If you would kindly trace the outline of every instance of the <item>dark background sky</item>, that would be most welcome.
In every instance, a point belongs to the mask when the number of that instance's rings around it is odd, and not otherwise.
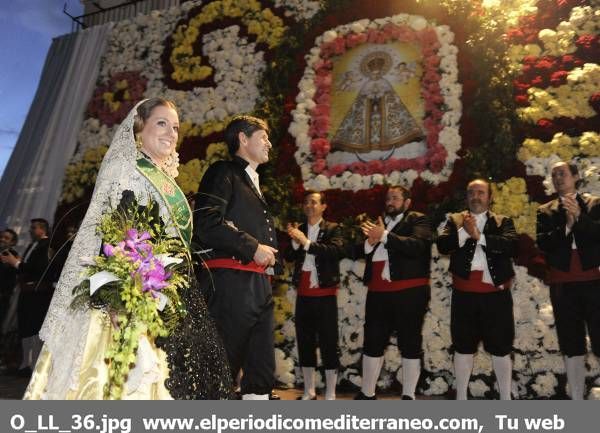
[[[38,86],[42,69],[53,38],[71,32],[71,19],[63,13],[63,6],[67,4],[67,10],[71,15],[78,16],[83,13],[83,7],[78,0],[0,0],[0,170],[0,177],[4,170],[19,134]]]

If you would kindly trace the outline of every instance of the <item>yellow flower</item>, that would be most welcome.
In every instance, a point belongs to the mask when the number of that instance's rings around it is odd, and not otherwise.
[[[526,234],[533,238],[535,237],[536,214],[538,203],[530,203],[526,188],[526,184],[524,178],[511,178],[502,183],[492,183],[492,195],[493,199],[492,210],[497,213],[511,217],[514,221],[517,232]]]
[[[236,18],[241,17],[242,22],[248,27],[248,32],[256,35],[258,41],[265,43],[271,48],[280,44],[286,29],[282,20],[272,13],[270,9],[261,10],[261,3],[255,0],[249,0],[242,2],[231,0],[217,0],[206,5],[199,14],[190,19],[187,25],[183,24],[176,28],[173,34],[174,45],[170,57],[170,61],[173,67],[173,72],[171,76],[176,82],[195,81],[201,80],[212,74],[212,68],[200,64],[200,56],[194,56],[194,46],[200,35],[200,27],[217,19],[225,17]]]

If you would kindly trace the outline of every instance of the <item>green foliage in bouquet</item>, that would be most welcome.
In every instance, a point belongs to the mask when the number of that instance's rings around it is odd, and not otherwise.
[[[74,289],[75,304],[87,303],[88,307],[105,310],[113,322],[112,339],[105,358],[109,368],[109,380],[104,389],[104,397],[108,399],[120,399],[131,368],[135,364],[140,337],[145,334],[152,341],[158,337],[164,337],[172,333],[185,313],[185,308],[178,294],[189,287],[190,260],[186,246],[180,239],[169,237],[158,215],[158,205],[150,200],[147,205],[141,207],[131,192],[125,191],[120,205],[113,211],[104,215],[97,229],[102,238],[102,252],[87,269],[85,280]]]

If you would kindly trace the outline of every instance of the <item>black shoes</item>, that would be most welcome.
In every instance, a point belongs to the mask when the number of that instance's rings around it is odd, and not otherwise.
[[[413,400],[415,399],[407,395],[402,395],[401,400]]]
[[[366,396],[361,390],[354,398],[354,400],[377,400],[377,399],[376,395],[370,396],[372,397]]]
[[[272,391],[269,395],[269,400],[281,400],[281,397],[279,395]]]

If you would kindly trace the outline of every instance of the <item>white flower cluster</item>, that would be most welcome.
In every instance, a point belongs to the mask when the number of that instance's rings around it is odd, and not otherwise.
[[[313,17],[323,6],[323,1],[307,0],[275,0],[274,3],[275,7],[279,8],[283,8],[286,10],[284,13],[286,17],[294,17],[298,20],[307,20]]]
[[[417,32],[430,25],[423,17],[405,14],[401,14],[390,17],[371,20],[365,19],[343,25],[327,31],[315,39],[315,45],[307,56],[307,66],[298,86],[300,90],[296,98],[297,105],[292,112],[293,119],[289,128],[290,134],[295,137],[298,149],[295,154],[296,160],[301,168],[305,188],[321,191],[328,189],[358,190],[371,188],[385,181],[410,187],[416,178],[420,177],[433,184],[438,184],[449,177],[461,143],[458,127],[462,111],[460,98],[462,87],[457,82],[458,71],[457,66],[457,48],[452,44],[454,36],[448,26],[434,26],[441,47],[437,53],[440,58],[440,83],[445,109],[441,123],[443,128],[439,134],[439,142],[448,153],[443,170],[437,174],[427,170],[420,173],[414,170],[395,171],[386,176],[376,174],[370,175],[362,175],[348,171],[336,176],[328,177],[322,174],[313,173],[311,165],[313,159],[310,148],[312,138],[309,134],[311,119],[311,110],[317,105],[313,98],[316,92],[315,77],[315,67],[321,59],[320,52],[320,45],[353,33],[359,34],[372,29],[382,29],[386,24],[407,25]]]

